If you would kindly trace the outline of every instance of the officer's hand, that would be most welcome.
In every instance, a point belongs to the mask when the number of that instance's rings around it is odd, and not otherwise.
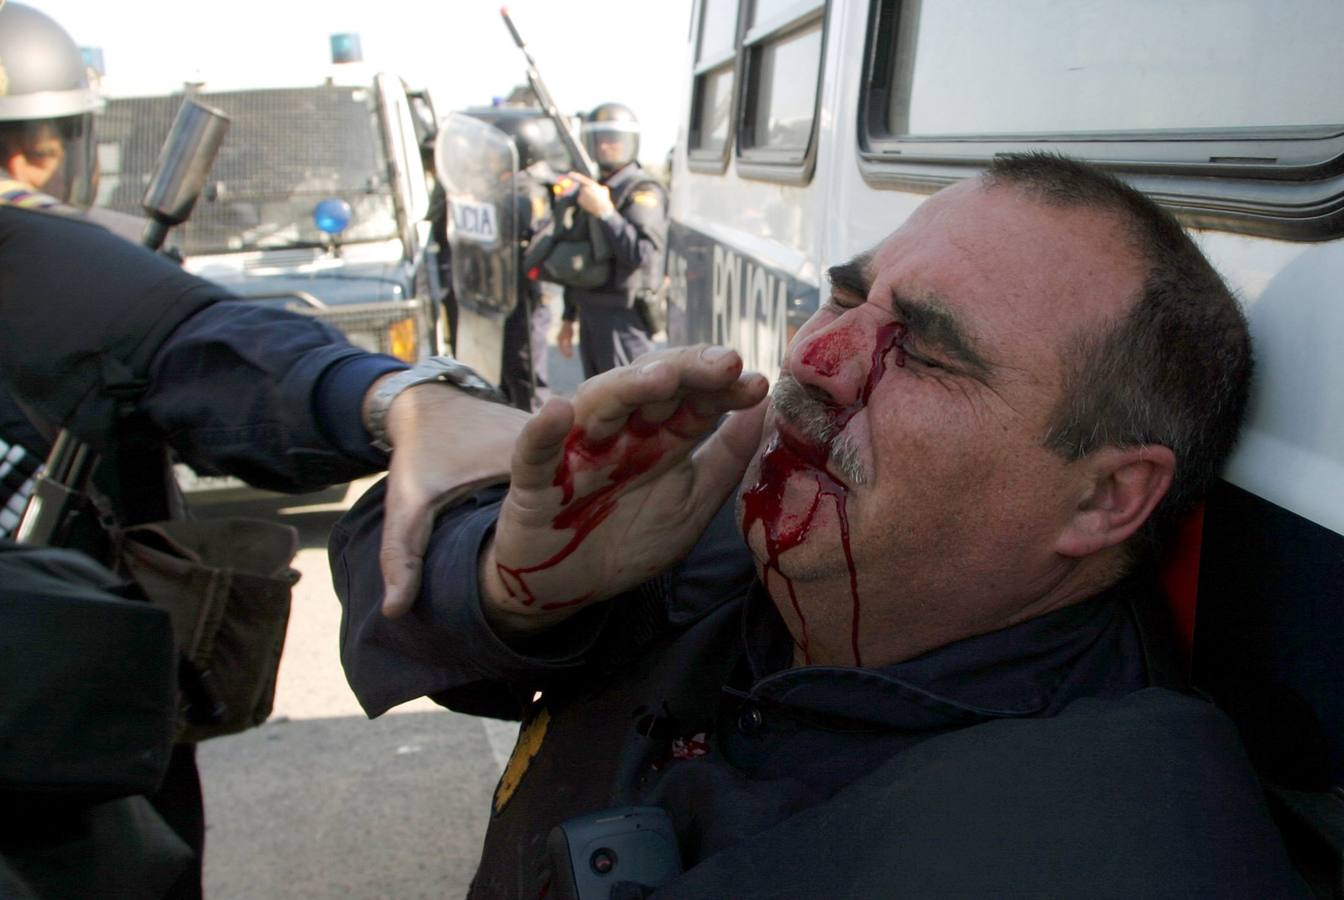
[[[436,512],[475,490],[509,480],[507,463],[519,434],[530,416],[518,409],[479,399],[442,384],[424,384],[405,390],[393,400],[387,416],[387,430],[393,449],[387,479],[380,562],[385,588],[382,613],[392,618],[409,611],[418,593],[425,551]]]
[[[688,551],[739,480],[757,446],[765,408],[766,378],[742,371],[742,358],[723,347],[695,346],[649,353],[627,367],[606,372],[584,382],[573,402],[553,397],[525,426],[513,454],[511,486],[501,508],[493,539],[480,558],[482,602],[488,618],[503,635],[520,635],[551,626],[585,606],[633,587],[669,566]],[[697,449],[696,444],[725,412],[735,413]]]
[[[566,358],[572,358],[574,353],[574,332],[575,330],[573,321],[563,321],[557,335],[557,348],[562,355]]]
[[[580,207],[592,215],[600,218],[615,210],[608,188],[595,180],[580,173],[570,171],[569,176],[580,185],[577,201]]]

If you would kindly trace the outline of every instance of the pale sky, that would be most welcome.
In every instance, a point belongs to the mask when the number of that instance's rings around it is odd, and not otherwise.
[[[108,96],[159,94],[179,89],[185,81],[205,81],[206,90],[259,86],[286,86],[319,83],[328,71],[331,33],[358,32],[366,64],[401,75],[412,88],[429,87],[439,113],[490,102],[524,81],[525,63],[499,17],[500,0],[235,0],[208,4],[183,0],[26,0],[66,27],[79,45],[102,46],[107,73],[102,86]],[[691,0],[515,0],[506,4],[561,111],[573,113],[610,100],[630,105],[643,124],[641,158],[660,161],[675,141],[689,76],[687,61]]]

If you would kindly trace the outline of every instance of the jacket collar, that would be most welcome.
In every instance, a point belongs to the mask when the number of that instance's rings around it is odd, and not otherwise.
[[[747,601],[743,618],[743,637],[753,683],[744,695],[763,706],[773,707],[790,718],[824,720],[828,727],[889,728],[924,730],[996,718],[1053,715],[1080,696],[1122,695],[1147,685],[1142,646],[1126,601],[1136,586],[1128,580],[1091,599],[994,632],[963,639],[907,661],[876,669],[814,666],[791,668],[792,640],[766,591],[757,583]]]

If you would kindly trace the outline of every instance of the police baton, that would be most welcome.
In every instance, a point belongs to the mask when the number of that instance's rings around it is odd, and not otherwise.
[[[555,124],[560,138],[579,172],[590,178],[595,177],[596,168],[580,143],[575,140],[568,123],[559,111],[544,83],[534,60],[528,50],[525,42],[513,22],[506,7],[500,7],[500,14],[514,42],[523,54],[527,64],[526,75],[528,82],[542,109]]]

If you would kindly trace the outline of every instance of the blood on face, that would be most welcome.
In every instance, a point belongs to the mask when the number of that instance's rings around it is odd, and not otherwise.
[[[826,497],[833,501],[840,526],[841,545],[848,569],[851,597],[851,643],[854,665],[863,665],[859,645],[861,608],[857,573],[851,548],[847,512],[847,487],[827,472],[829,448],[799,441],[782,431],[774,434],[760,458],[758,482],[743,492],[743,535],[747,535],[758,521],[763,527],[766,557],[762,568],[767,590],[772,573],[785,582],[792,607],[801,625],[797,642],[807,665],[812,663],[807,620],[800,606],[792,580],[780,569],[780,556],[809,539],[817,513]],[[848,405],[830,407],[831,434],[840,435],[854,415],[868,403],[874,389],[886,373],[888,354],[898,368],[905,365],[904,342],[908,331],[902,322],[894,321],[878,327],[867,376],[856,400]],[[848,330],[837,329],[814,339],[801,358],[801,362],[823,376],[835,376],[843,361],[853,356],[856,350],[854,339]],[[786,517],[782,508],[786,484],[796,475],[811,479],[813,492],[804,514],[798,518]]]

